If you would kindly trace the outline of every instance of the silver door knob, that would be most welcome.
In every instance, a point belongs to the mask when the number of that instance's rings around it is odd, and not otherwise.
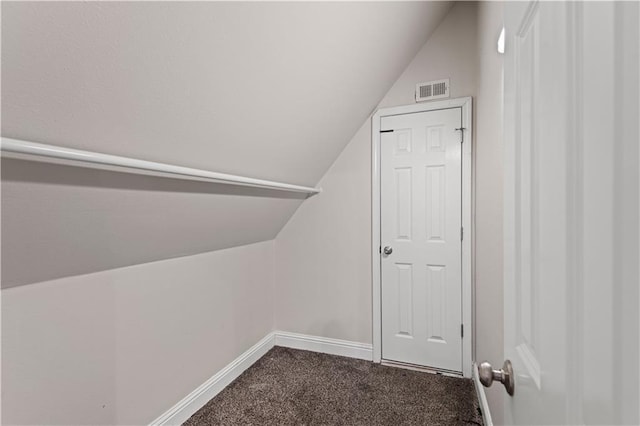
[[[383,252],[385,255],[389,255],[392,254],[393,250],[392,247],[388,246],[385,246],[383,250]]]
[[[511,361],[506,359],[501,370],[494,370],[489,362],[485,361],[478,366],[479,380],[486,387],[490,387],[495,380],[503,384],[508,394],[512,396],[514,395],[514,375]]]

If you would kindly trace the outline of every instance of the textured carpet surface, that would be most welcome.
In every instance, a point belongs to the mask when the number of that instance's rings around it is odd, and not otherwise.
[[[190,426],[203,425],[456,425],[483,424],[472,381],[468,379],[456,378],[378,365],[367,361],[278,347],[275,347],[189,419],[184,425]]]

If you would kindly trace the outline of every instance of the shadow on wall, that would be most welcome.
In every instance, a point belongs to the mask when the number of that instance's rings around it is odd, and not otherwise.
[[[172,177],[163,177],[147,175],[136,173],[121,172],[32,161],[15,159],[2,159],[2,182],[26,182],[88,187],[150,191],[213,194],[241,196],[298,199],[302,200],[307,198],[308,194],[237,185],[183,179]]]
[[[302,193],[172,178],[5,158],[2,162],[2,289],[118,268],[236,247],[273,239],[307,195]]]

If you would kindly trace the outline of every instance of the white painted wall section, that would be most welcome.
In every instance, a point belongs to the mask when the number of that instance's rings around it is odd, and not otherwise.
[[[12,68],[3,71],[3,135],[88,149],[109,147],[117,154],[311,186],[322,176],[323,195],[303,202],[296,198],[276,198],[264,193],[205,190],[197,183],[169,183],[160,179],[9,160],[2,163],[2,263],[21,266],[2,273],[14,287],[2,290],[3,424],[144,424],[156,418],[273,330],[371,344],[371,142],[369,114],[374,106],[412,104],[416,82],[450,77],[452,97],[483,95],[477,88],[477,4],[458,2],[436,30],[450,3],[375,4],[370,19],[362,19],[362,5],[331,4],[321,14],[313,4],[278,5],[270,19],[249,4],[191,4],[178,11],[175,4],[116,3],[40,4],[3,4],[3,59],[11,57]],[[495,246],[494,219],[477,223],[477,248]],[[487,142],[478,171],[496,167],[499,146]],[[498,202],[490,187],[498,182],[497,174],[485,174],[485,197],[476,199],[476,207]],[[484,297],[500,297],[493,269],[485,275]],[[300,59],[262,66],[276,50]],[[492,330],[495,316],[476,318],[485,331]],[[380,28],[392,21],[403,23],[380,38]],[[309,16],[322,18],[323,27],[308,26]],[[210,251],[219,251],[158,262],[140,263]],[[305,126],[281,126],[280,116]],[[158,39],[169,45],[169,52],[158,49]],[[294,29],[307,35],[291,41]],[[215,13],[201,13],[201,8],[218,8]],[[247,56],[233,56],[240,45]],[[227,26],[240,21],[252,28]],[[220,61],[226,51],[234,60]],[[329,61],[317,52],[334,55]],[[486,219],[493,210],[485,205]],[[397,76],[419,49],[409,66]]]
[[[318,184],[323,188],[322,197],[308,200],[296,212],[276,238],[276,322],[277,329],[364,342],[371,342],[371,281],[370,269],[371,235],[371,123],[367,120]],[[501,134],[502,60],[495,48],[502,20],[502,3],[485,3],[461,2],[456,4],[382,100],[379,107],[414,104],[415,83],[443,78],[451,79],[451,97],[474,96],[474,137],[475,203],[476,215],[474,229],[476,259],[474,280],[475,286],[476,360],[496,358],[495,364],[502,363],[502,144]],[[493,388],[487,391],[494,421],[499,425],[502,421],[502,395],[499,389]]]
[[[323,196],[309,199],[294,215],[275,240],[276,256],[276,329],[293,332],[367,343],[371,343],[371,292],[370,229],[371,223],[370,202],[370,163],[370,126],[366,122],[358,132],[319,184],[323,186]]]
[[[140,265],[2,290],[2,424],[68,424],[148,424],[273,330],[273,241],[256,244],[194,256]]]
[[[476,61],[477,53],[476,39],[477,31],[477,11],[478,5],[474,2],[457,2],[447,15],[383,98],[379,104],[378,108],[393,106],[406,105],[415,103],[415,85],[420,82],[436,80],[446,78],[450,78],[450,98],[457,98],[476,94],[477,74],[477,65]]]
[[[451,7],[451,2],[63,2],[7,2],[2,6],[2,136],[267,180],[314,186]],[[2,245],[13,248],[4,252],[3,287],[16,286],[233,247],[273,239],[301,202],[267,192],[205,187],[197,182],[168,182],[163,179],[2,160]],[[384,26],[385,37],[377,36]]]
[[[372,343],[371,280],[371,118],[365,121],[345,149],[318,184],[323,188],[322,197],[311,198],[300,207],[276,238],[276,327],[281,330],[368,343]],[[414,104],[415,83],[423,81],[451,77],[451,97],[475,96],[476,44],[476,5],[472,3],[457,3],[385,96],[379,106]]]

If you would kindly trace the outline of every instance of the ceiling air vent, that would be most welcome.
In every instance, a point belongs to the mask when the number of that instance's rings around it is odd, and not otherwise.
[[[432,81],[430,82],[420,83],[416,85],[416,102],[418,102],[449,97],[449,79],[443,79],[441,80]]]

